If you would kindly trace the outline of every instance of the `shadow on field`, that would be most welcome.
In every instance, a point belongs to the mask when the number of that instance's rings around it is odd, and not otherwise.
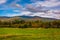
[[[34,37],[31,35],[13,35],[9,36],[4,36],[0,37],[0,40],[55,40],[51,37]]]

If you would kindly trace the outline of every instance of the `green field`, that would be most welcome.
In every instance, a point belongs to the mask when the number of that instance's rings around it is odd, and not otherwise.
[[[0,28],[0,40],[60,40],[60,29],[56,28],[51,28],[47,29],[41,28],[22,28],[24,29],[18,28]]]

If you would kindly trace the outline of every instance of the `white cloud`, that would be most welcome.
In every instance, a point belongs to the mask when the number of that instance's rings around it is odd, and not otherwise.
[[[18,10],[14,10],[15,12],[19,12],[18,13],[11,13],[13,14],[7,13],[7,16],[20,16],[24,15],[28,16],[32,13],[28,11],[21,11],[20,13]],[[5,16],[6,16],[6,15],[5,14]]]
[[[58,0],[43,0],[45,1],[37,0],[31,0],[34,1],[35,4],[38,5],[45,6],[46,7],[50,7],[59,6],[60,5],[60,1]]]
[[[16,14],[11,14],[7,13],[9,14],[5,15],[6,16],[12,17],[13,16],[20,16],[20,13]]]
[[[13,10],[13,12],[17,12],[17,13],[21,11],[19,10]]]
[[[27,10],[33,12],[45,12],[49,10],[47,9],[45,9],[47,8],[40,5],[32,4],[28,4],[26,7]]]
[[[60,12],[56,12],[58,10],[53,11],[55,10],[50,10],[45,13],[43,12],[31,13],[33,14],[28,16],[36,16],[49,18],[53,18],[60,19],[60,16]],[[58,13],[59,13],[58,15],[57,13]]]
[[[24,15],[28,16],[31,15],[31,12],[27,11],[21,11],[21,14],[19,15]]]
[[[40,1],[40,0],[31,0],[34,1],[34,2],[25,6],[24,6],[24,9],[23,6],[17,3],[19,0],[18,1],[17,0],[10,4],[9,8],[10,6],[14,8],[15,7],[15,8],[20,8],[16,10],[13,10],[14,12],[18,12],[15,14],[15,13],[10,14],[8,13],[7,16],[21,16],[21,15],[27,15],[27,16],[40,16],[40,17],[57,18],[57,19],[60,19],[60,10],[57,9],[57,10],[52,10],[50,9],[48,10],[48,8],[58,6],[60,5],[60,1],[57,0],[45,0],[45,1]],[[6,2],[6,0],[0,0],[0,4],[5,3]],[[47,7],[48,7],[48,8]]]
[[[19,4],[14,5],[19,8],[21,8],[23,7]]]
[[[36,16],[49,18],[53,18],[60,19],[60,13],[58,10],[50,10],[45,13],[46,12],[36,12],[36,13],[28,11],[21,11],[19,12],[19,10],[16,10],[14,11],[19,13],[13,14],[7,14],[7,16],[20,16],[24,15],[29,16]],[[59,14],[57,14],[58,12]]]
[[[0,4],[2,4],[6,2],[8,0],[0,0]]]
[[[51,1],[53,2],[49,1],[44,1],[46,2],[37,2],[34,4],[39,5],[47,7],[52,7],[59,6],[60,4],[60,0],[59,2],[55,2]]]

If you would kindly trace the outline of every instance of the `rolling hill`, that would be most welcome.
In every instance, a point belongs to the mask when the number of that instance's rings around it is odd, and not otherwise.
[[[0,20],[4,21],[8,21],[19,20],[28,20],[26,21],[30,20],[34,20],[32,21],[37,20],[48,21],[59,20],[60,20],[60,19],[50,18],[41,17],[37,16],[26,16],[22,15],[24,16],[16,16],[10,17],[4,16],[0,16]]]

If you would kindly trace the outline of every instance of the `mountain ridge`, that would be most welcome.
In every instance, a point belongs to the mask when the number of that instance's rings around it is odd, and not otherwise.
[[[17,17],[24,18],[29,18],[27,19],[32,18],[43,18],[46,19],[44,18],[49,19],[54,19],[52,20],[56,19],[54,20],[60,20],[60,19],[52,18],[43,17],[35,16],[15,16],[11,17],[5,16],[0,16],[0,18],[3,18],[1,19],[6,18],[13,18]]]

